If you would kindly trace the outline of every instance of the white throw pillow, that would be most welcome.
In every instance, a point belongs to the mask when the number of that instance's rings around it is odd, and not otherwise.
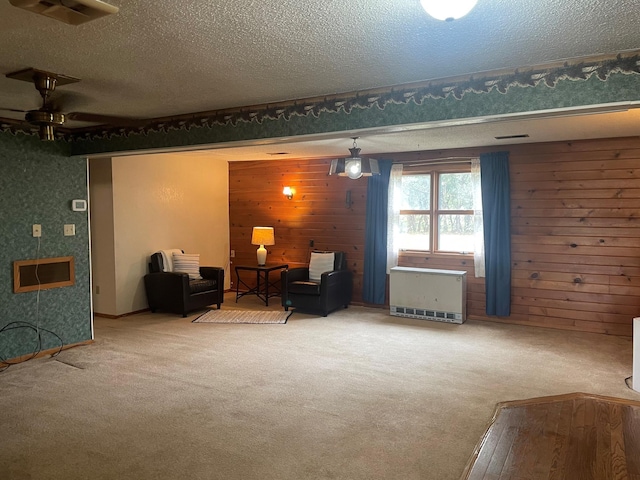
[[[332,271],[334,270],[334,264],[335,256],[334,252],[326,253],[322,252],[312,252],[311,255],[309,267],[309,279],[312,281],[321,281],[321,273]]]
[[[187,273],[190,279],[202,279],[199,270],[199,254],[183,254],[173,253],[173,271],[181,273]]]
[[[181,249],[168,249],[166,250],[161,250],[159,253],[161,254],[163,262],[163,272],[173,272],[173,253],[181,254],[183,253]]]

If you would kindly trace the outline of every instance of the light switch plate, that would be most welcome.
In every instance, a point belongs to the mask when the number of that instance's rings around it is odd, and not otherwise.
[[[64,227],[64,235],[67,236],[75,236],[75,224],[65,224]]]

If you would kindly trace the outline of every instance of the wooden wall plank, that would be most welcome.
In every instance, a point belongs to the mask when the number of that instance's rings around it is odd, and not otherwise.
[[[256,263],[256,246],[250,245],[252,226],[274,226],[276,245],[268,247],[267,263],[286,263],[291,267],[307,265],[312,249],[346,251],[349,268],[354,272],[354,302],[362,304],[362,277],[364,254],[364,230],[367,178],[352,180],[342,177],[328,176],[330,159],[313,160],[287,160],[231,162],[229,168],[230,249],[235,250],[236,257],[232,259],[232,280],[236,286],[235,265]],[[294,189],[294,198],[289,200],[281,193],[286,184]],[[351,192],[351,205],[346,205],[347,190]],[[313,248],[308,245],[311,240],[315,243]]]
[[[400,255],[400,266],[467,270],[467,310],[470,318],[534,326],[631,336],[632,319],[640,314],[640,138],[625,138],[501,146],[510,153],[512,256],[512,313],[508,318],[485,315],[484,279],[476,278],[472,256],[404,253]],[[309,240],[313,239],[317,248],[346,250],[355,279],[354,302],[361,304],[366,196],[366,179],[354,180],[328,176],[329,159],[310,160],[278,160],[266,162],[232,162],[229,169],[231,233],[231,248],[236,250],[235,262],[255,262],[255,247],[250,244],[251,226],[272,224],[276,230],[276,245],[269,247],[270,260],[298,265],[307,263],[310,250]],[[471,157],[499,148],[483,147],[420,152],[392,153],[380,155],[404,163],[455,156]],[[291,185],[297,191],[293,200],[287,200],[281,193],[283,185]],[[347,190],[351,191],[352,204],[348,209],[344,203]]]

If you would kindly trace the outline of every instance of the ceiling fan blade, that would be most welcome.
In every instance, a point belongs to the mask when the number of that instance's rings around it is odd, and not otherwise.
[[[28,111],[24,110],[8,108],[4,108],[0,107],[0,111],[5,111],[21,113],[25,113]]]
[[[50,95],[47,103],[48,109],[59,113],[63,113],[66,111],[76,111],[90,105],[91,100],[88,96],[75,92],[69,91],[57,90]]]
[[[72,120],[118,126],[122,126],[137,127],[145,125],[146,121],[141,119],[123,117],[107,115],[86,113],[82,112],[73,112],[65,114],[65,116],[68,120]]]

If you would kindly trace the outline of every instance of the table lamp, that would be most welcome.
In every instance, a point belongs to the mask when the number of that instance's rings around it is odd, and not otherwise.
[[[257,250],[257,260],[259,266],[264,266],[266,263],[267,252],[265,245],[275,245],[274,234],[274,227],[259,227],[253,227],[252,237],[251,244],[260,246]]]

